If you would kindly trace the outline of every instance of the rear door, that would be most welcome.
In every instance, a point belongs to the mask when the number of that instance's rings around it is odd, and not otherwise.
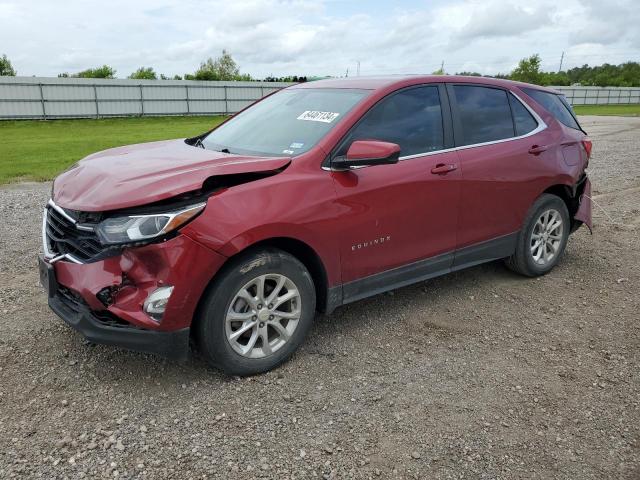
[[[366,167],[332,172],[338,201],[344,208],[344,226],[341,233],[340,244],[345,301],[349,301],[403,282],[408,283],[428,271],[445,270],[451,266],[456,240],[460,179],[457,153],[448,149],[454,146],[445,86],[432,84],[407,88],[393,93],[381,100],[368,111],[340,143],[333,156],[343,155],[354,140],[379,140],[400,144],[400,160],[397,164]],[[427,258],[440,256],[429,265],[414,263]],[[363,283],[353,282],[364,277],[371,277]],[[431,172],[439,166],[444,173]],[[395,269],[387,275],[374,275]]]
[[[505,89],[487,85],[469,84],[448,84],[448,88],[462,177],[459,224],[457,236],[457,253],[453,267],[491,258],[498,258],[511,254],[515,240],[515,233],[520,229],[526,212],[537,195],[547,173],[544,122],[512,93]]]

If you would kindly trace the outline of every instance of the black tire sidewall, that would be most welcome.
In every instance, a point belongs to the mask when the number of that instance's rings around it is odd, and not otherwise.
[[[567,243],[571,227],[569,215],[567,208],[563,200],[553,195],[544,195],[537,203],[537,208],[533,209],[523,234],[522,252],[527,268],[534,276],[543,275],[549,272],[558,264],[564,253]],[[560,213],[563,223],[563,232],[559,252],[553,260],[547,265],[539,265],[534,260],[530,250],[530,241],[531,235],[537,221],[544,211],[554,209]]]
[[[311,326],[315,315],[315,289],[312,278],[303,264],[294,257],[280,250],[270,249],[246,254],[230,263],[208,289],[197,319],[197,339],[201,352],[210,363],[230,375],[249,375],[261,373],[273,369],[288,359],[303,341]],[[302,312],[298,325],[289,341],[270,356],[259,359],[250,359],[242,356],[233,350],[226,337],[225,327],[226,313],[236,293],[248,282],[254,278],[267,273],[277,273],[285,275],[294,282],[301,296]]]

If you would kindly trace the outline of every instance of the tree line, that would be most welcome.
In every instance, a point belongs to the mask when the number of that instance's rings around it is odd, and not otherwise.
[[[214,59],[211,57],[201,63],[198,69],[193,73],[187,73],[182,76],[176,75],[169,77],[163,74],[159,74],[151,67],[141,67],[126,78],[132,79],[155,80],[192,80],[215,81],[259,81],[248,74],[241,73],[237,64],[230,54],[224,49],[221,56]],[[101,67],[92,68],[72,74],[64,73],[57,75],[61,77],[92,78],[116,78],[116,70],[106,64]],[[308,81],[306,76],[295,76],[274,78],[270,76],[263,81],[302,82]]]
[[[153,67],[140,67],[126,78],[132,79],[155,80],[194,80],[217,81],[259,81],[248,74],[240,73],[238,65],[227,51],[223,50],[221,56],[214,59],[210,58],[202,62],[195,72],[182,75],[167,76],[156,72]],[[112,79],[116,78],[116,70],[107,64],[99,67],[90,68],[74,73],[64,72],[57,75],[62,78],[91,78]],[[7,56],[3,55],[0,59],[0,76],[17,76],[16,72]],[[298,83],[307,81],[307,76],[294,76],[278,77],[268,76],[263,81],[293,82]]]
[[[576,85],[587,86],[640,87],[640,63],[631,61],[616,65],[606,63],[602,65],[592,67],[586,64],[580,67],[575,67],[567,70],[554,72],[546,72],[541,70],[541,57],[537,53],[521,60],[515,69],[508,74],[496,74],[491,77],[508,79],[546,86],[565,86]],[[483,76],[478,72],[461,72],[457,75]]]
[[[491,75],[492,77],[508,79],[541,85],[567,86],[572,85],[597,86],[636,87],[640,86],[640,63],[630,61],[618,65],[606,64],[592,67],[586,64],[582,66],[556,72],[541,71],[541,55],[535,54],[521,60],[515,69],[506,74]],[[131,79],[162,80],[172,80],[245,81],[259,81],[248,74],[240,73],[238,65],[229,53],[223,49],[221,56],[203,61],[195,72],[170,77],[156,73],[153,67],[141,67],[127,77]],[[104,65],[74,73],[65,72],[58,75],[59,77],[116,79],[116,70],[108,65]],[[18,74],[5,54],[0,59],[0,76],[14,76]],[[262,80],[272,82],[278,81],[298,83],[308,81],[307,76],[296,76],[275,77],[270,75]],[[459,72],[458,75],[483,76],[477,72]],[[446,75],[442,68],[433,74]]]

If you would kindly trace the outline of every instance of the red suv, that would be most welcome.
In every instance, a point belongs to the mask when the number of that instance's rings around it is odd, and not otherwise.
[[[503,258],[513,271],[532,277],[550,272],[562,256],[569,234],[591,219],[590,184],[585,173],[592,145],[565,99],[555,91],[536,86],[486,78],[447,76],[392,77],[333,79],[292,86],[262,99],[214,129],[197,137],[115,148],[86,157],[57,178],[43,218],[44,254],[38,264],[52,310],[91,341],[184,359],[193,341],[208,362],[230,374],[245,375],[266,371],[285,361],[301,344],[317,311],[328,312],[343,304],[480,263]]]

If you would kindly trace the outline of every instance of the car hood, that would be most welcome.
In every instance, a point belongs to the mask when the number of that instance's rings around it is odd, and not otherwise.
[[[57,177],[54,183],[53,198],[56,204],[68,209],[79,211],[109,211],[152,203],[201,188],[205,180],[213,176],[271,171],[283,168],[291,162],[290,158],[244,156],[213,151],[190,146],[181,139],[120,147],[107,150],[90,155]]]

